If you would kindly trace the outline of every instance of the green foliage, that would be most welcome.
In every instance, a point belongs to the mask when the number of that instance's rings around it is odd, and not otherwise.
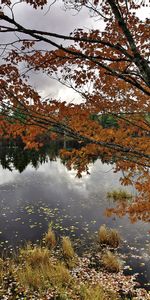
[[[105,114],[99,115],[93,114],[90,116],[91,120],[93,120],[99,122],[99,124],[101,124],[103,128],[109,128],[113,127],[117,128],[119,127],[118,123],[116,119],[113,115],[109,114]]]
[[[119,127],[117,121],[115,117],[110,114],[103,114],[105,115],[101,115],[99,118],[100,124],[101,124],[103,128],[109,128],[113,127],[117,128]]]
[[[146,121],[150,124],[150,113],[147,113],[145,117]]]

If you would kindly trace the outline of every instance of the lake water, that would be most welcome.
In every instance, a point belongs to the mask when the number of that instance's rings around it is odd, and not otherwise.
[[[32,160],[22,151],[11,156],[9,150],[7,156],[5,148],[5,156],[3,151],[0,152],[1,165],[0,166],[0,248],[2,252],[11,251],[18,246],[28,241],[36,242],[40,240],[45,232],[47,231],[48,225],[51,222],[58,236],[69,235],[73,240],[78,239],[78,252],[84,247],[94,242],[94,237],[100,225],[105,224],[110,227],[116,228],[120,233],[124,241],[119,251],[125,254],[125,265],[130,266],[124,271],[128,274],[139,273],[138,280],[146,289],[150,290],[150,243],[149,224],[140,221],[134,224],[129,221],[128,216],[121,218],[114,216],[109,218],[105,216],[105,209],[114,205],[111,201],[107,199],[107,192],[120,187],[119,179],[121,175],[113,172],[113,166],[110,164],[103,164],[99,159],[89,166],[90,175],[84,174],[80,179],[76,177],[75,171],[68,171],[58,157],[51,161],[51,156],[47,155],[38,157],[32,153]]]

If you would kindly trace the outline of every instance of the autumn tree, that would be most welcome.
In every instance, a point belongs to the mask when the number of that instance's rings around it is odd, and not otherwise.
[[[79,177],[83,170],[88,170],[88,164],[93,157],[103,156],[103,160],[115,162],[116,171],[122,170],[123,174],[121,180],[122,184],[134,184],[139,192],[138,196],[131,206],[117,207],[116,211],[121,214],[127,212],[133,220],[138,217],[146,220],[150,219],[150,177],[149,173],[150,161],[150,123],[147,117],[150,111],[150,101],[149,30],[149,20],[139,17],[143,5],[146,5],[147,1],[125,0],[91,0],[62,1],[65,9],[79,14],[83,9],[88,11],[90,17],[98,19],[96,29],[90,28],[86,30],[78,28],[67,35],[35,28],[30,28],[17,21],[15,14],[15,6],[20,5],[10,0],[2,0],[2,7],[0,15],[0,34],[3,39],[1,44],[0,95],[1,108],[0,123],[0,130],[2,135],[20,135],[28,148],[41,146],[36,141],[36,135],[44,133],[49,134],[53,139],[58,134],[65,134],[85,144],[79,150],[75,149],[71,152],[64,150],[60,153],[67,161],[67,167],[74,166],[77,170]],[[76,91],[82,100],[80,104],[69,103],[67,98],[60,102],[54,99],[43,100],[40,94],[32,87],[30,71],[44,73],[51,77],[55,77],[60,82]],[[31,5],[33,9],[33,13],[40,9],[45,9],[47,14],[57,1],[50,3],[46,0],[25,0],[26,6]],[[104,126],[99,120],[110,115],[118,126]],[[25,72],[21,71],[21,65],[25,65]],[[3,38],[4,35],[9,37],[7,39]],[[15,113],[19,108],[19,114]]]

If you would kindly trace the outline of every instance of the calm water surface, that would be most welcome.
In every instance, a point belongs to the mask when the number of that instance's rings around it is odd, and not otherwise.
[[[51,161],[47,158],[43,164],[35,164],[36,168],[30,162],[21,174],[13,165],[9,164],[9,168],[0,165],[0,245],[1,251],[13,251],[13,249],[29,240],[35,242],[41,239],[48,226],[51,221],[58,236],[69,235],[73,239],[78,239],[82,238],[82,243],[78,242],[78,250],[84,246],[93,243],[94,236],[100,225],[105,224],[108,226],[118,229],[124,241],[119,251],[125,254],[125,265],[129,266],[125,272],[128,274],[139,273],[138,278],[140,283],[149,289],[150,275],[150,244],[149,225],[141,222],[131,224],[127,216],[120,218],[114,216],[109,218],[105,216],[105,209],[113,205],[111,201],[106,198],[107,192],[120,187],[119,179],[121,174],[113,173],[112,165],[106,164],[102,164],[100,160],[90,165],[90,175],[84,174],[80,179],[75,177],[75,171],[68,171],[58,157],[55,161]]]

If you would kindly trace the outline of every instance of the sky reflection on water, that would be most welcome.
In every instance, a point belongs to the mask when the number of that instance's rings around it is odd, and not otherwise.
[[[58,235],[70,235],[72,239],[81,237],[86,245],[89,243],[91,238],[98,229],[100,225],[105,223],[108,226],[117,228],[126,242],[122,246],[121,251],[127,253],[129,257],[127,261],[135,272],[141,272],[140,279],[146,283],[150,281],[149,246],[149,225],[141,222],[131,224],[126,216],[122,218],[115,217],[107,218],[104,213],[106,208],[113,205],[106,199],[107,192],[120,187],[119,180],[120,174],[113,173],[112,165],[102,164],[99,159],[92,165],[90,165],[90,175],[84,174],[82,178],[75,177],[75,171],[68,171],[58,158],[56,161],[50,161],[39,166],[36,171],[30,164],[21,174],[16,170],[10,171],[0,166],[0,233],[1,249],[7,249],[22,244],[26,241],[30,240],[35,241],[39,240],[47,229],[49,222],[53,222],[53,226]]]

